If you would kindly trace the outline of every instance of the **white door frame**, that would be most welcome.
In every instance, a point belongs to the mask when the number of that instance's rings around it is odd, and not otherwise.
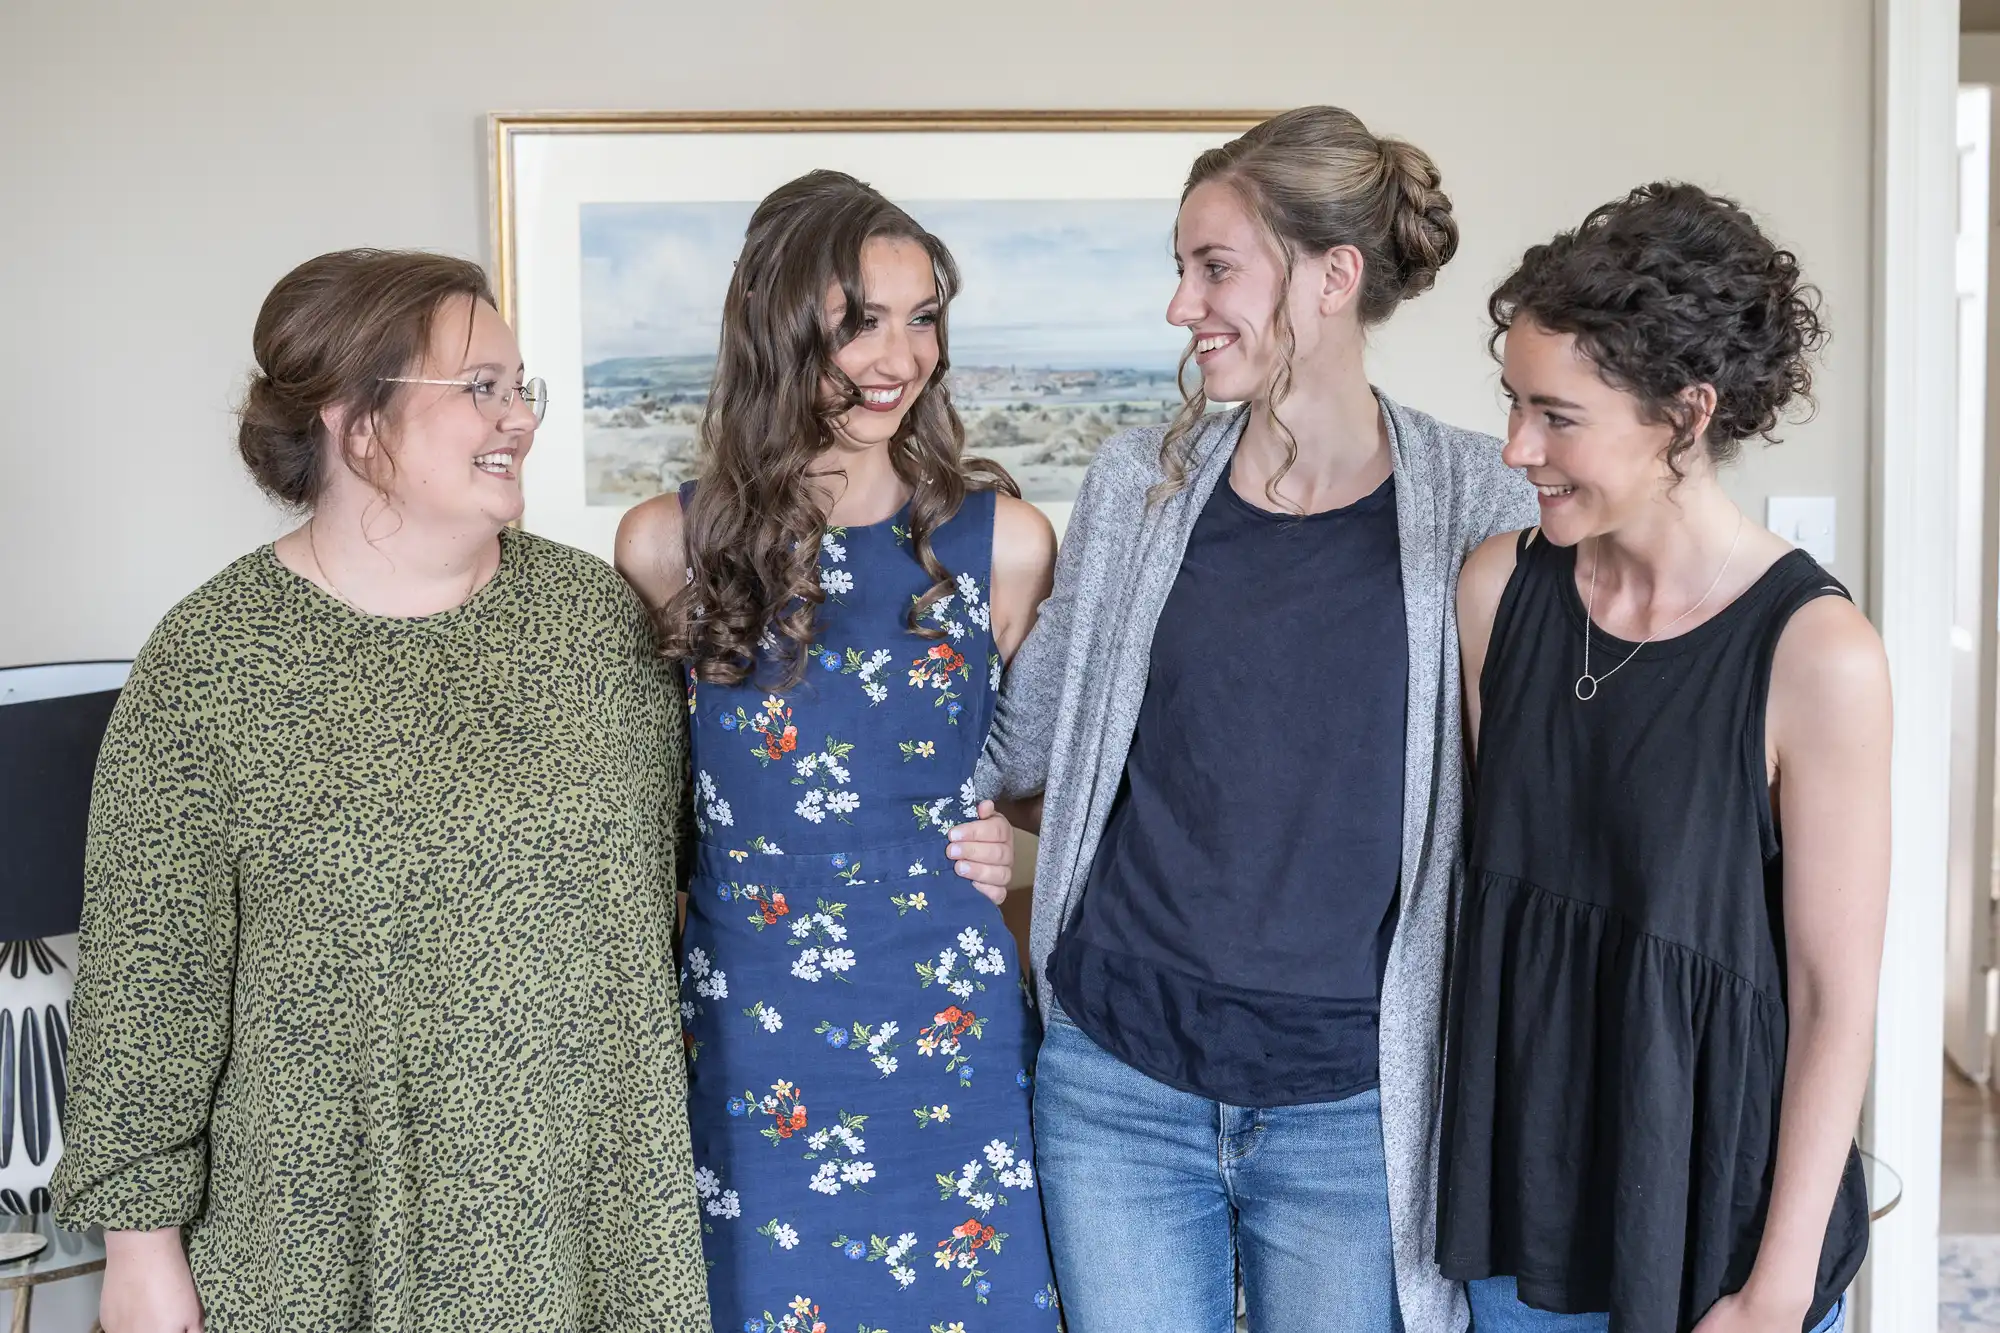
[[[1876,121],[1873,436],[1873,603],[1889,657],[1895,712],[1890,909],[1876,1031],[1875,1070],[1863,1128],[1866,1144],[1902,1179],[1903,1201],[1874,1231],[1856,1311],[1860,1333],[1894,1333],[1936,1326],[1950,733],[1950,655],[1956,312],[1954,255],[1959,15],[1958,0],[1875,0]]]
[[[1986,406],[1992,116],[1992,87],[1975,74],[1976,48],[1961,38],[1957,133],[1958,173],[1955,274],[1957,281],[1956,461],[1952,488],[1957,510],[1953,567],[1951,808],[1947,866],[1946,1053],[1957,1070],[1979,1084],[1989,1081],[1993,1052],[1991,1022],[1994,949],[1993,784],[1996,687],[1994,668],[1996,546],[1991,474],[1985,463],[1989,437]]]

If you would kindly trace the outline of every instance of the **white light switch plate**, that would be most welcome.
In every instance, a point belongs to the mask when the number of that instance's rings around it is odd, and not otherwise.
[[[1789,496],[1768,497],[1766,524],[1775,534],[1804,549],[1823,565],[1832,565],[1836,553],[1835,528],[1835,498],[1830,496],[1797,497]]]

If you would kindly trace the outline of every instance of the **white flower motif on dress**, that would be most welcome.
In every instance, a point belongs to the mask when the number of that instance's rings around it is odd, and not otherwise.
[[[951,804],[950,798],[941,798],[927,804],[921,803],[913,804],[912,808],[919,829],[945,831],[952,827],[955,821],[948,814]]]
[[[819,574],[819,582],[824,592],[831,598],[837,598],[853,590],[855,585],[852,574],[842,569],[822,569]]]
[[[704,770],[697,773],[696,823],[700,832],[707,833],[711,827],[727,827],[733,825],[733,816],[729,802],[720,799],[718,789],[711,775]]]
[[[718,969],[696,981],[695,992],[699,997],[714,1000],[727,999],[729,994],[726,973]]]
[[[996,1139],[989,1142],[983,1150],[986,1160],[995,1171],[1010,1167],[1015,1162],[1015,1154],[1013,1148],[1003,1140]]]
[[[856,676],[872,706],[882,704],[888,697],[887,687],[878,679],[882,670],[892,662],[894,655],[887,649],[877,649],[864,658],[859,650],[849,648],[841,674]]]
[[[841,1186],[838,1179],[838,1168],[835,1163],[828,1162],[820,1165],[808,1182],[809,1188],[815,1191],[830,1195],[840,1194]]]
[[[888,1248],[884,1256],[891,1273],[901,1287],[906,1288],[915,1282],[916,1275],[915,1270],[903,1261],[918,1242],[915,1234],[906,1232],[900,1235],[894,1245]]]
[[[990,1183],[988,1169],[976,1160],[965,1163],[956,1177],[940,1173],[936,1177],[940,1190],[940,1199],[961,1198],[974,1211],[985,1217],[994,1207],[1009,1205],[1008,1197],[995,1191],[994,1184],[1011,1186],[1015,1175],[1010,1166],[1004,1179],[999,1172],[992,1172]],[[996,1141],[985,1149],[989,1161],[994,1157],[996,1148],[1006,1148],[1005,1144]],[[1009,1158],[1011,1164],[1011,1149],[1007,1149]]]
[[[850,771],[843,763],[854,749],[853,743],[839,741],[829,736],[820,752],[802,757],[794,763],[797,775],[791,779],[793,785],[806,785],[816,782],[795,807],[796,814],[815,824],[823,823],[829,813],[844,823],[851,822],[848,818],[860,805],[859,795],[851,791],[841,790],[850,779]]]
[[[834,563],[844,562],[846,558],[846,549],[836,541],[836,535],[832,530],[823,534],[821,544],[823,555]]]
[[[777,1243],[783,1248],[788,1250],[794,1248],[798,1243],[798,1236],[794,1228],[788,1225],[782,1225],[777,1228],[776,1237]]]
[[[907,873],[908,877],[920,877],[929,874],[923,862],[919,861],[912,864]]]
[[[864,1184],[872,1180],[877,1172],[872,1164],[865,1161],[841,1163],[839,1173],[843,1184],[854,1186]]]
[[[685,960],[687,971],[692,976],[698,978],[707,976],[710,970],[710,960],[702,948],[696,946],[688,949]]]
[[[792,1226],[780,1223],[775,1218],[757,1229],[757,1234],[770,1238],[776,1247],[786,1250],[794,1249],[799,1242],[799,1236]]]
[[[830,974],[835,980],[846,981],[844,974],[856,965],[857,957],[853,948],[834,947],[846,938],[848,931],[842,920],[847,904],[818,898],[813,912],[802,912],[795,918],[792,928],[792,944],[802,950],[791,965],[791,975],[801,980],[815,983]]]
[[[699,1196],[704,1199],[714,1198],[720,1190],[720,1179],[713,1170],[705,1167],[697,1170],[695,1174],[695,1182]]]
[[[723,1192],[719,1197],[709,1200],[706,1205],[706,1210],[710,1215],[726,1220],[732,1220],[741,1216],[740,1198],[736,1190],[731,1189]]]
[[[761,1001],[743,1011],[746,1016],[757,1020],[766,1033],[776,1033],[782,1029],[783,1021],[780,1011],[767,1003]]]
[[[975,820],[979,818],[979,799],[972,779],[967,779],[961,786],[959,797],[962,817],[967,820]]]
[[[989,656],[989,686],[992,691],[997,692],[1001,689],[1003,674],[1003,666],[1000,656],[996,653]]]
[[[976,978],[964,975],[959,970],[962,961],[971,963],[976,970],[983,972],[984,952],[968,952],[963,961],[957,949],[946,947],[931,960],[918,962],[914,965],[922,988],[938,985],[960,999],[969,999],[975,991],[984,991],[985,983]],[[961,936],[970,935],[984,941],[977,931],[970,929]]]

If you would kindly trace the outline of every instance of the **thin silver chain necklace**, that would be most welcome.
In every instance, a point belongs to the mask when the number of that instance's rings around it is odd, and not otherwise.
[[[1593,676],[1589,670],[1591,637],[1594,629],[1594,598],[1600,555],[1597,545],[1593,545],[1590,587],[1586,608],[1583,669],[1574,686],[1576,699],[1586,702],[1594,698],[1601,683],[1626,665],[1648,644],[1667,633],[1702,607],[1719,585],[1731,562],[1740,540],[1744,520],[1741,511],[1729,551],[1711,583],[1700,599],[1674,620],[1639,643],[1627,657],[1601,676]]]

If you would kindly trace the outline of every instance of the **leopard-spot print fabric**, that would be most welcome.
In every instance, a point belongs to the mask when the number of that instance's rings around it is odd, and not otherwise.
[[[54,1183],[61,1222],[114,1229],[183,1226],[208,1333],[275,1330],[682,1331],[709,1329],[685,1111],[686,1079],[673,966],[674,830],[685,780],[686,707],[654,652],[637,600],[600,560],[509,530],[496,576],[460,609],[411,621],[359,616],[284,568],[269,547],[242,558],[172,611],[142,651],[105,737],[93,799],[63,1158]]]

